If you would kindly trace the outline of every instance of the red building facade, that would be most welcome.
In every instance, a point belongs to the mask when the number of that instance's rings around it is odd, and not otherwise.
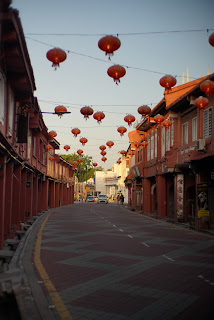
[[[179,86],[174,87],[170,92],[164,92],[164,97],[152,110],[151,114],[138,125],[135,131],[131,132],[129,136],[130,144],[128,152],[130,159],[130,170],[125,182],[129,190],[129,206],[137,210],[141,210],[145,213],[151,214],[155,214],[160,217],[164,217],[176,221],[189,222],[199,228],[209,228],[213,227],[214,221],[214,143],[212,137],[214,136],[213,115],[214,94],[208,96],[209,104],[203,111],[194,105],[194,100],[200,96],[206,96],[200,89],[200,84],[207,79],[214,80],[214,73],[212,75],[195,80]],[[154,118],[157,114],[161,114],[165,119],[170,118],[173,124],[167,130],[163,125],[157,126]],[[141,147],[137,149],[134,146],[134,135],[139,135],[135,138],[141,141],[146,140],[149,145],[145,148]],[[134,156],[129,155],[131,150],[134,150]]]
[[[74,171],[72,165],[56,154],[55,150],[59,149],[59,143],[54,139],[50,139],[47,129],[44,122],[40,108],[34,94],[36,88],[32,69],[21,24],[17,10],[8,8],[10,1],[3,0],[0,5],[0,101],[0,247],[2,247],[3,241],[9,237],[15,230],[21,228],[19,224],[45,210],[59,206],[73,203],[74,199],[74,179],[73,175]],[[47,144],[53,148],[46,150]]]

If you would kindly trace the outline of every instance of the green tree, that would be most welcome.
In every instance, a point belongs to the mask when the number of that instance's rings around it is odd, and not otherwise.
[[[75,174],[77,177],[79,182],[83,182],[88,180],[89,179],[94,177],[95,173],[95,171],[101,171],[104,169],[101,167],[94,168],[92,164],[93,162],[93,160],[91,156],[85,155],[80,156],[76,154],[61,154],[60,156],[66,160],[67,161],[72,161],[70,162],[76,161],[77,163],[77,171]],[[77,162],[78,157],[82,159],[82,162],[80,163]]]

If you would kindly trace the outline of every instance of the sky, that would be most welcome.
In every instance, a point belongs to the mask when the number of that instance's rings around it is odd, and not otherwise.
[[[181,0],[177,1],[172,0],[62,0],[12,0],[12,7],[19,10],[20,16],[35,77],[36,88],[35,95],[38,99],[42,112],[52,112],[57,105],[63,105],[72,113],[64,115],[61,119],[55,115],[43,113],[43,117],[48,130],[55,130],[61,147],[58,153],[65,154],[64,145],[68,144],[71,148],[68,153],[73,153],[80,149],[84,150],[84,155],[92,156],[95,161],[106,170],[111,168],[120,156],[119,152],[129,147],[128,132],[134,130],[134,126],[128,127],[123,118],[128,114],[133,114],[139,123],[141,117],[137,111],[139,106],[146,104],[153,108],[163,97],[164,90],[159,83],[160,78],[166,74],[176,76],[178,86],[182,83],[182,73],[186,74],[188,68],[190,81],[207,74],[208,68],[210,73],[214,73],[214,48],[208,42],[209,35],[214,32],[214,23],[213,19],[214,5],[214,0]],[[118,35],[122,45],[114,54],[110,62],[103,52],[98,47],[98,40],[107,34]],[[54,47],[58,47],[66,51],[67,58],[56,72],[46,57],[46,52]],[[86,121],[80,113],[80,108],[86,105],[92,107],[94,111],[104,111],[105,117],[100,125],[91,117]],[[114,64],[125,65],[126,73],[118,86],[107,74],[107,69]],[[102,163],[99,146],[111,139],[115,144],[110,150],[107,146],[107,161]],[[127,133],[121,138],[116,129],[122,125],[127,128]],[[73,137],[71,130],[77,126],[82,132],[77,138]],[[86,137],[88,141],[84,148],[79,141],[80,137]]]

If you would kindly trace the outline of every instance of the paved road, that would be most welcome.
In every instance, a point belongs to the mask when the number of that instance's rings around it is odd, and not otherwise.
[[[190,319],[214,319],[214,238],[158,220],[155,220],[128,210],[121,206],[114,204],[78,203],[73,205],[55,209],[47,218],[41,227],[38,237],[35,253],[35,265],[38,270],[38,280],[42,280],[41,285],[50,301],[57,319],[92,320],[125,320],[129,319],[136,320],[162,320],[173,319],[177,320]]]

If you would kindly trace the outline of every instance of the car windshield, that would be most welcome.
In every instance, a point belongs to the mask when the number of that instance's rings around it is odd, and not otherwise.
[[[89,196],[88,199],[90,199],[90,200],[94,198],[93,196]]]
[[[105,195],[99,195],[99,198],[107,198],[107,196]]]

